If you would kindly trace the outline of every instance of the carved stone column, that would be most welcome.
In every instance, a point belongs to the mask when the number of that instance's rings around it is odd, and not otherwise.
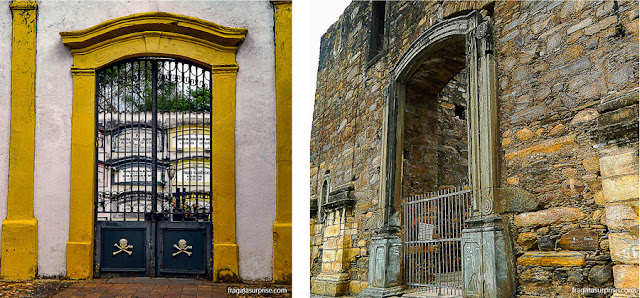
[[[510,297],[514,295],[513,277],[515,270],[510,242],[506,241],[506,231],[500,217],[496,215],[498,184],[498,132],[497,115],[498,109],[496,89],[495,59],[493,55],[493,31],[490,18],[486,17],[477,27],[466,34],[467,54],[467,67],[469,71],[469,100],[468,104],[469,116],[469,173],[473,197],[472,216],[463,232],[463,293],[465,297]]]

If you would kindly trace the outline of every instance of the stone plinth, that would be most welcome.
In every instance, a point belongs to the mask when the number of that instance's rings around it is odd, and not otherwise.
[[[515,271],[513,262],[511,243],[505,243],[505,233],[500,218],[495,216],[485,218],[470,220],[467,227],[462,231],[463,263],[463,295],[466,297],[512,297],[515,293],[515,289],[513,286],[513,280]]]
[[[339,296],[343,295],[347,293],[349,289],[349,275],[346,273],[339,273],[337,274],[321,274],[318,276],[311,279],[311,293],[324,296]]]
[[[403,291],[400,285],[401,278],[400,263],[400,252],[402,244],[400,237],[396,235],[381,235],[373,238],[369,248],[369,266],[368,287],[362,291],[359,297],[385,297],[397,295]]]

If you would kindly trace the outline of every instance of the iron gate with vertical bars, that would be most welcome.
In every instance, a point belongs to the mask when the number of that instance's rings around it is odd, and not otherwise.
[[[424,292],[435,294],[455,295],[462,296],[462,255],[461,242],[464,223],[470,216],[471,192],[470,188],[465,185],[453,188],[405,198],[403,203],[404,217],[403,245],[404,251],[404,277],[406,285],[418,292]]]
[[[109,272],[143,274],[148,276],[187,275],[211,276],[212,253],[211,144],[210,128],[212,88],[210,71],[193,63],[173,58],[146,57],[125,60],[96,71],[96,154],[97,160],[96,171],[96,275]]]

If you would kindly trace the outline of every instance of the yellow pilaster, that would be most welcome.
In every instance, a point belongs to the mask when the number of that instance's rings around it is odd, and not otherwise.
[[[213,266],[213,276],[215,281],[222,282],[229,282],[238,280],[238,246],[236,242],[235,181],[235,110],[236,88],[236,69],[214,69],[212,71],[213,94],[212,99],[212,130],[212,144],[217,144],[211,148],[212,161],[212,187],[214,220],[213,225],[213,237],[214,241],[213,250],[214,261]]]
[[[37,221],[34,217],[33,202],[35,135],[35,82],[36,60],[36,27],[37,5],[35,1],[14,1],[10,6],[13,18],[12,45],[11,116],[10,151],[7,209],[7,217],[2,224],[2,259],[1,268],[2,278],[9,279],[34,279],[37,268],[37,260],[38,228]]]
[[[277,173],[276,200],[276,217],[273,227],[273,281],[279,283],[291,283],[292,271],[291,263],[292,255],[292,182],[291,166],[292,160],[292,133],[291,129],[292,123],[292,78],[292,31],[291,14],[292,8],[291,1],[272,1],[274,9],[275,45],[276,69],[276,137],[277,141],[276,152]]]
[[[93,275],[93,270],[94,209],[95,183],[94,175],[95,167],[95,148],[94,144],[95,134],[95,121],[94,117],[95,105],[95,69],[87,69],[73,68],[71,72],[73,77],[72,135],[71,166],[71,183],[69,239],[67,243],[67,277],[74,279],[90,279]]]

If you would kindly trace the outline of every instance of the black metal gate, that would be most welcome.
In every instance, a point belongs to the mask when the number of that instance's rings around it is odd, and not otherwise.
[[[171,58],[146,57],[126,60],[98,70],[96,74],[96,141],[96,237],[95,275],[106,273],[135,274],[150,276],[211,276],[212,252],[211,147],[211,72],[193,63]]]

